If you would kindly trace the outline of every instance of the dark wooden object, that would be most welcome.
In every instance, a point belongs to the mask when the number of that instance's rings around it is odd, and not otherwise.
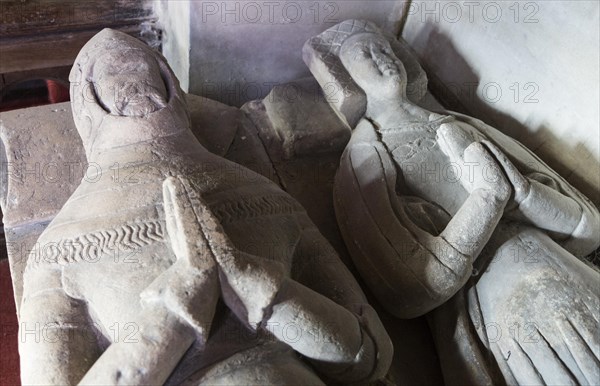
[[[83,44],[97,32],[106,27],[118,29],[140,38],[155,47],[159,45],[160,33],[154,29],[155,19],[152,12],[150,1],[142,0],[90,1],[51,1],[34,0],[30,1],[0,1],[0,74],[4,74],[71,65]]]

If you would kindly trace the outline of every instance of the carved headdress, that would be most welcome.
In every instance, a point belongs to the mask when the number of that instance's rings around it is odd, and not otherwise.
[[[423,98],[427,90],[427,77],[407,43],[394,37],[387,36],[373,23],[363,20],[346,20],[309,39],[303,46],[303,59],[325,92],[329,102],[336,113],[352,128],[364,114],[366,107],[366,96],[347,71],[339,58],[341,47],[348,38],[357,34],[370,33],[381,35],[387,38],[395,54],[404,65],[407,75],[407,95],[410,100],[416,103]]]

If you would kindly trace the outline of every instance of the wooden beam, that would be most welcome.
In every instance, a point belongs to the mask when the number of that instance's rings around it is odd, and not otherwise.
[[[152,11],[152,0],[75,1],[51,0],[30,0],[8,1],[1,0],[0,5],[0,74],[71,65],[82,46],[96,33],[106,27],[115,28],[137,37],[141,37],[142,25],[148,24],[152,27],[155,20]],[[156,46],[158,42],[156,37],[150,37],[152,45]],[[153,30],[147,28],[143,31]]]
[[[146,0],[78,1],[48,0],[21,0],[17,1],[0,1],[0,39],[30,36],[38,36],[51,33],[61,33],[82,30],[96,30],[106,27],[117,27],[127,25],[137,25],[152,17],[151,2]]]
[[[31,37],[23,38],[6,39],[0,40],[0,74],[46,68],[72,65],[76,56],[85,43],[98,32],[102,29],[89,30],[70,33],[54,34],[32,38]],[[140,26],[128,26],[117,29],[135,36],[139,38],[140,30]]]

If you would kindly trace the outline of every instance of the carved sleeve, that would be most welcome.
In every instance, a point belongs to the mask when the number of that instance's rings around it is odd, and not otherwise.
[[[586,197],[540,159],[537,155],[520,143],[481,121],[461,114],[452,112],[458,119],[474,127],[486,136],[492,142],[501,149],[516,167],[527,179],[530,183],[531,188],[528,196],[523,202],[516,212],[508,215],[516,215],[519,220],[525,221],[541,229],[549,231],[549,235],[563,247],[574,255],[580,258],[592,253],[600,244],[600,214],[597,207]]]
[[[22,384],[61,384],[66,385],[77,384],[89,368],[100,355],[97,332],[90,321],[85,303],[68,296],[61,286],[61,267],[46,267],[27,271],[24,282],[24,293],[20,316],[20,343]]]
[[[590,253],[600,245],[600,215],[597,209],[586,197],[574,192],[574,189],[563,180],[561,184],[546,173],[533,172],[525,176],[529,183],[529,190],[527,195],[521,203],[509,215],[544,230],[549,231],[549,235],[565,248],[576,256],[582,257]]]
[[[269,321],[291,322],[300,327],[303,339],[293,343],[285,336],[280,337],[305,356],[326,376],[339,382],[358,382],[373,381],[384,377],[391,363],[393,350],[391,342],[376,312],[368,303],[358,284],[350,272],[341,261],[335,251],[314,225],[310,224],[304,231],[301,239],[296,248],[294,269],[291,276],[295,279],[285,283],[274,302],[273,313]]]
[[[399,317],[410,318],[421,315],[443,303],[458,291],[470,277],[473,259],[488,239],[482,237],[470,237],[468,228],[464,233],[460,228],[455,234],[465,236],[463,243],[451,242],[439,232],[448,220],[449,216],[444,217],[439,208],[418,198],[397,196],[395,189],[397,172],[385,150],[371,144],[358,144],[347,148],[342,157],[340,168],[336,176],[334,195],[336,215],[347,246],[361,275],[382,304],[392,313]],[[467,225],[466,220],[453,227]],[[474,197],[475,200],[483,201],[481,197]],[[473,204],[483,205],[482,201]],[[464,251],[477,251],[470,254]]]

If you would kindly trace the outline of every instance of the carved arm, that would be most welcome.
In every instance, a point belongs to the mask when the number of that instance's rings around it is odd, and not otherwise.
[[[219,267],[219,275],[223,300],[239,319],[253,329],[266,328],[279,340],[314,362],[327,376],[344,381],[358,381],[382,377],[390,366],[392,353],[391,343],[376,314],[361,296],[355,303],[351,311],[320,293],[289,277],[281,263],[273,260],[241,252],[234,247],[217,220],[205,204],[200,204],[198,218]],[[333,263],[337,272],[336,277],[329,276],[328,282],[321,284],[347,291],[346,287],[355,285],[355,281],[338,259],[327,242],[326,262],[312,266],[312,272],[318,276],[320,270],[329,271],[332,267],[328,265]],[[305,248],[306,236],[313,237],[313,241],[324,241],[318,232],[306,232],[296,248]],[[314,261],[323,256],[303,256]],[[361,292],[356,285],[352,292]]]
[[[600,245],[600,215],[597,208],[584,197],[576,196],[572,197],[560,191],[560,187],[556,184],[552,178],[541,173],[532,173],[525,177],[501,150],[490,142],[484,141],[504,170],[514,188],[514,195],[506,216],[513,219],[526,222],[538,228],[557,233],[562,240],[556,240],[562,243],[564,247],[579,256],[589,253]]]
[[[60,265],[26,272],[24,292],[20,314],[19,330],[22,383],[27,385],[76,384],[101,352],[94,327],[91,322],[84,302],[69,297],[62,287]]]
[[[472,180],[463,181],[470,195],[442,232],[438,234],[426,230],[417,225],[407,214],[408,197],[398,196],[396,188],[399,171],[385,148],[379,142],[349,144],[342,157],[341,164],[336,177],[334,195],[338,222],[357,267],[377,297],[388,310],[399,317],[410,318],[419,316],[442,304],[457,292],[472,274],[472,264],[498,224],[510,194],[510,188],[488,151],[480,144],[475,144],[466,152],[462,146],[453,135],[443,141],[447,149],[452,151],[453,161],[471,169],[470,173],[461,173],[465,178],[472,176]],[[483,177],[483,168],[492,165],[488,173],[495,171],[499,178],[494,182],[488,182]],[[361,134],[369,128],[359,126],[356,130]]]

